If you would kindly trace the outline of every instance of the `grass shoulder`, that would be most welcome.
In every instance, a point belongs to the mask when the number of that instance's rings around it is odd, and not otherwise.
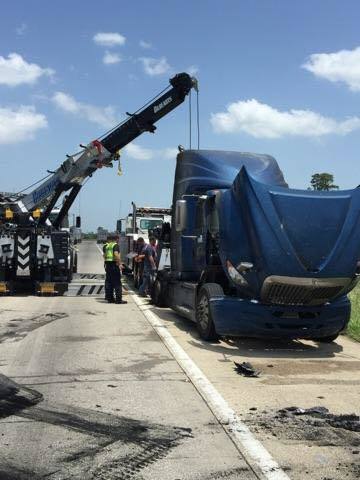
[[[358,285],[349,295],[352,305],[352,309],[351,318],[348,326],[347,333],[349,336],[358,341],[360,341],[360,285]]]

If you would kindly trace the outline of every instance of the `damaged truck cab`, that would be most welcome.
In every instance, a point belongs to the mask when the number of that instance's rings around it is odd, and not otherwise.
[[[289,188],[275,159],[267,155],[219,151],[183,151],[178,155],[174,187],[171,239],[171,267],[159,271],[153,287],[152,297],[155,304],[169,306],[184,316],[196,322],[202,339],[212,340],[221,335],[260,337],[306,338],[321,341],[333,341],[346,326],[350,317],[350,303],[346,294],[356,285],[360,272],[360,189],[330,192],[294,190]]]

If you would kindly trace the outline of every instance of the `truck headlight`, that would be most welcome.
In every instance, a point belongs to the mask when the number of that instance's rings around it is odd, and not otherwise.
[[[247,286],[248,284],[245,278],[238,271],[232,264],[228,259],[226,263],[228,273],[230,277],[233,282],[240,286]]]

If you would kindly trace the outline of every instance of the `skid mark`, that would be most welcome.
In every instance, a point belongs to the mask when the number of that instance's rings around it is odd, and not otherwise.
[[[62,456],[56,465],[51,465],[54,475],[50,472],[40,477],[36,472],[29,477],[25,476],[12,477],[8,475],[9,469],[3,469],[4,475],[1,480],[17,478],[22,479],[52,478],[61,479],[69,478],[90,479],[126,479],[139,478],[141,470],[160,460],[167,455],[170,450],[174,448],[187,438],[192,437],[191,429],[182,427],[153,423],[148,421],[110,414],[79,407],[57,404],[48,404],[43,398],[42,394],[19,384],[0,374],[0,418],[5,418],[13,415],[30,420],[64,428],[87,436],[86,448],[76,448]],[[21,473],[22,466],[16,465]],[[28,429],[33,428],[30,421]]]
[[[51,313],[36,315],[29,315],[23,314],[19,317],[19,312],[16,312],[16,316],[14,318],[10,318],[8,322],[0,327],[0,343],[9,342],[16,342],[20,341],[24,338],[31,332],[48,324],[55,321],[68,317],[67,313],[58,312],[60,313]]]

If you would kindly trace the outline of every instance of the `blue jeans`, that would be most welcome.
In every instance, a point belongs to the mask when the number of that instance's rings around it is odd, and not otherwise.
[[[141,287],[140,285],[139,291],[140,295],[145,295],[150,293],[150,289],[152,281],[152,277],[154,272],[151,270],[149,270],[145,269],[143,273],[142,282]]]

